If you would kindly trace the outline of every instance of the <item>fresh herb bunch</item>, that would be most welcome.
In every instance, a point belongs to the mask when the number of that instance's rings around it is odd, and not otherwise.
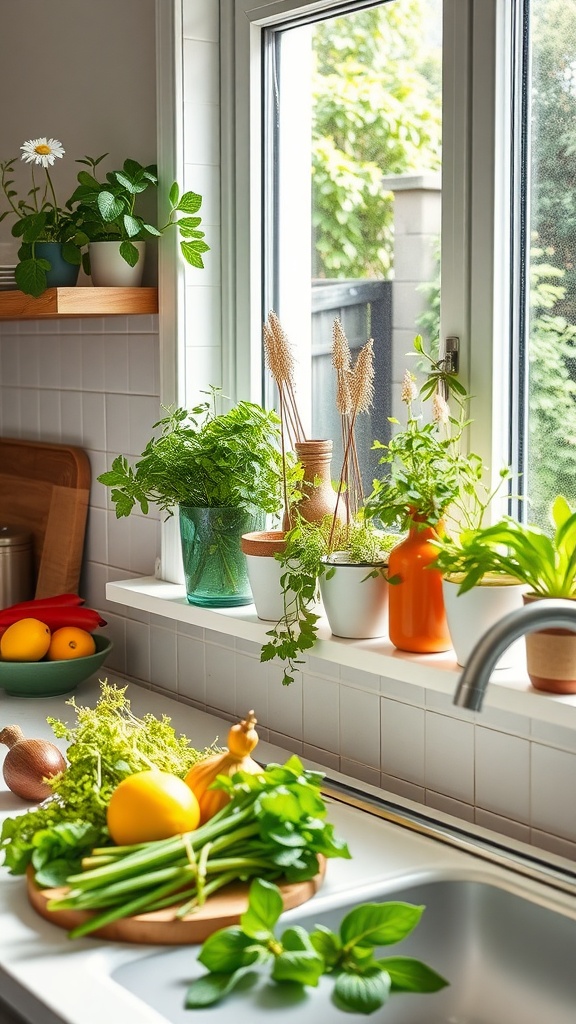
[[[332,515],[325,516],[321,523],[310,523],[295,512],[293,516],[294,524],[285,537],[285,550],[274,556],[282,565],[280,581],[283,594],[283,617],[267,634],[271,639],[262,646],[260,658],[263,662],[278,658],[285,662],[282,684],[287,686],[294,681],[294,673],[303,662],[300,656],[313,647],[316,641],[319,616],[314,609],[319,599],[319,580],[321,576],[331,577],[336,570],[328,561],[330,555],[337,551],[347,551],[350,561],[367,565],[367,577],[386,573],[388,552],[398,541],[398,536],[377,530],[371,522],[365,520],[361,509],[354,520],[348,523],[335,520]]]
[[[87,934],[121,918],[176,905],[174,918],[185,917],[223,885],[257,876],[294,882],[313,878],[319,871],[319,856],[351,858],[347,845],[335,836],[320,789],[323,775],[304,768],[298,757],[293,756],[284,765],[270,764],[257,774],[240,770],[232,776],[219,775],[213,784],[229,793],[230,801],[199,829],[166,840],[125,847],[108,847],[94,850],[83,871],[68,877],[69,893],[48,903],[50,909],[79,909],[100,911],[72,930],[69,937],[74,938]]]
[[[227,927],[212,934],[204,943],[197,959],[210,972],[192,982],[186,994],[185,1006],[191,1010],[219,1003],[242,979],[258,977],[254,969],[258,965],[271,965],[271,977],[274,982],[316,987],[324,974],[335,978],[332,1000],[338,1008],[349,1012],[372,1013],[385,1004],[391,992],[434,993],[450,983],[421,961],[407,956],[377,957],[373,954],[377,947],[393,944],[406,938],[419,922],[425,907],[401,902],[359,904],[343,917],[337,933],[320,924],[311,933],[299,925],[288,927],[278,938],[274,930],[284,908],[279,889],[272,883],[258,877],[251,883],[247,909],[241,917],[239,925]]]
[[[558,495],[551,505],[552,537],[536,526],[522,524],[510,517],[505,517],[494,525],[462,534],[458,547],[441,544],[435,565],[443,571],[453,572],[456,565],[460,584],[458,593],[464,593],[478,583],[482,577],[488,574],[515,580],[526,585],[530,593],[545,598],[576,598],[576,514],[564,496]]]
[[[208,400],[189,411],[178,407],[153,426],[161,429],[160,436],[150,440],[133,469],[124,456],[115,457],[111,469],[98,477],[99,482],[110,487],[118,518],[129,515],[137,503],[145,515],[152,501],[171,516],[175,504],[202,507],[235,507],[250,512],[278,513],[282,504],[282,465],[278,416],[253,403],[242,401],[227,413],[217,414],[216,405],[221,396],[219,388],[211,387]]]
[[[178,183],[174,181],[169,190],[169,213],[167,223],[158,228],[138,214],[135,207],[138,197],[149,188],[158,186],[157,168],[155,164],[144,166],[132,159],[125,160],[121,170],[107,172],[105,182],[99,182],[95,175],[97,167],[108,153],[95,158],[87,156],[77,162],[89,167],[90,171],[79,171],[78,185],[68,204],[77,204],[76,212],[81,221],[83,230],[90,241],[120,241],[120,255],[131,266],[135,266],[139,258],[138,249],[133,243],[151,236],[159,237],[171,227],[176,226],[181,236],[180,247],[184,259],[192,266],[202,269],[204,265],[201,255],[211,248],[204,240],[204,232],[200,229],[201,217],[197,215],[202,203],[202,197],[192,191],[181,195]],[[83,256],[86,273],[90,272],[88,253]]]
[[[406,428],[394,433],[388,445],[375,440],[372,448],[384,451],[379,463],[390,468],[383,477],[374,481],[373,490],[365,505],[366,515],[385,525],[405,531],[416,516],[420,524],[434,527],[454,508],[464,515],[481,482],[484,470],[480,455],[462,453],[461,442],[464,431],[470,422],[466,417],[465,407],[469,397],[454,373],[445,371],[442,362],[436,362],[425,352],[421,336],[414,338],[414,352],[429,362],[429,372],[419,391],[412,373],[406,370],[401,396],[408,412]],[[423,423],[423,414],[415,411],[416,400],[423,402],[432,398],[432,420]],[[443,391],[452,397],[457,408],[457,416],[452,415]],[[400,422],[391,416],[390,422],[396,426]]]
[[[15,276],[19,290],[36,297],[43,293],[47,286],[47,272],[52,268],[49,261],[36,255],[37,242],[60,242],[62,246],[62,258],[71,264],[80,267],[82,247],[88,242],[88,237],[82,227],[82,221],[68,200],[63,208],[58,203],[50,171],[56,160],[63,158],[65,151],[58,140],[44,137],[23,143],[21,159],[31,164],[32,186],[25,198],[18,199],[13,179],[17,157],[0,163],[0,186],[10,208],[0,213],[0,221],[12,213],[17,218],[11,230],[13,236],[21,239]],[[42,167],[44,171],[44,181],[42,185],[38,184],[35,177],[35,167]]]
[[[159,719],[149,713],[139,719],[132,712],[124,689],[102,681],[100,696],[94,708],[77,706],[73,696],[66,702],[76,713],[76,726],[71,726],[57,719],[47,719],[56,737],[68,741],[66,770],[49,782],[53,794],[39,806],[17,817],[4,819],[0,839],[0,847],[4,852],[4,862],[13,874],[22,874],[30,862],[39,868],[47,864],[46,851],[52,845],[54,858],[59,858],[59,848],[68,846],[70,858],[82,856],[87,847],[107,840],[106,810],[112,791],[121,780],[132,773],[154,767],[183,777],[194,763],[213,752],[215,748],[199,751],[192,747],[186,736],[176,734],[167,715]],[[92,829],[86,842],[84,836],[88,826]],[[34,854],[40,844],[43,852]],[[76,846],[74,829],[78,829]]]

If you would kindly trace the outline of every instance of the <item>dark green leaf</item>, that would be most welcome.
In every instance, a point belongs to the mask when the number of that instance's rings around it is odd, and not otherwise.
[[[253,938],[245,934],[240,926],[231,926],[215,932],[206,939],[198,956],[198,960],[210,971],[219,972],[230,971],[257,961],[261,952],[254,944]]]

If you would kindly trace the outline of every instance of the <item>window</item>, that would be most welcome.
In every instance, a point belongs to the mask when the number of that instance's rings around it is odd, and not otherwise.
[[[386,416],[399,409],[393,404],[416,331],[438,334],[460,338],[461,375],[474,394],[470,445],[496,473],[508,459],[508,354],[498,342],[509,333],[505,317],[508,295],[494,294],[494,253],[503,260],[505,244],[494,245],[495,230],[506,241],[508,234],[503,211],[507,196],[506,159],[497,162],[496,118],[506,86],[496,76],[496,36],[508,39],[509,4],[463,0],[392,0],[382,3],[286,2],[252,3],[242,0],[234,5],[235,65],[231,113],[239,143],[232,152],[236,169],[235,245],[237,377],[239,391],[260,401],[270,385],[262,368],[262,323],[271,307],[276,309],[292,343],[298,345],[298,398],[321,433],[329,431],[321,365],[327,358],[335,309],[344,315],[356,286],[365,312],[350,328],[354,344],[363,343],[376,326],[371,291],[401,284],[402,247],[392,213],[416,192],[432,202],[438,226],[427,230],[426,244],[414,247],[420,256],[425,251],[428,264],[419,283],[410,280],[412,305],[394,345],[381,348],[390,361],[381,368],[379,400],[374,423],[366,426],[367,438],[387,427]],[[339,55],[362,70],[350,75],[350,88],[372,88],[383,65],[387,78],[387,123],[394,119],[403,142],[396,162],[367,143],[367,121],[382,114],[381,92],[365,103],[365,121],[358,126],[359,145],[348,150],[349,165],[367,157],[356,180],[365,186],[366,206],[383,204],[381,232],[373,237],[373,248],[355,261],[354,245],[345,246],[347,259],[337,263],[338,239],[352,220],[347,214],[337,233],[321,232],[323,212],[318,193],[332,190],[332,210],[350,185],[351,175],[324,174],[334,152],[328,131],[319,127],[328,107],[337,107],[335,93],[349,83],[330,69]],[[374,27],[382,17],[395,27],[394,69],[384,43],[385,63],[374,42]],[[410,78],[411,97],[398,99],[393,92],[403,78]],[[313,302],[318,308],[320,347],[313,351]],[[440,316],[428,298],[438,299],[438,275],[442,283]],[[409,54],[412,35],[420,40],[415,52]],[[382,167],[381,193],[376,195],[380,162]],[[409,272],[414,273],[417,260],[408,256]],[[402,291],[396,297],[396,313],[401,311]],[[360,218],[355,238],[365,234]],[[440,276],[432,264],[441,255]],[[384,317],[395,317],[389,305]]]

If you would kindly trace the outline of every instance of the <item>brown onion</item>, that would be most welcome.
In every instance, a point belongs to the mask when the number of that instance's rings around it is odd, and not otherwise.
[[[43,739],[27,739],[18,725],[9,725],[0,730],[0,743],[9,747],[3,766],[3,775],[8,788],[18,796],[35,801],[42,801],[52,793],[51,787],[44,779],[49,779],[66,769],[66,762],[60,750],[51,742]]]

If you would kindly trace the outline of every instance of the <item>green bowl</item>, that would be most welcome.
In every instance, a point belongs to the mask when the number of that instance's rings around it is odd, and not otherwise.
[[[99,669],[112,649],[113,645],[110,639],[102,635],[95,634],[96,652],[91,655],[74,659],[31,662],[0,661],[0,689],[4,689],[8,695],[20,697],[49,697],[68,693]]]

